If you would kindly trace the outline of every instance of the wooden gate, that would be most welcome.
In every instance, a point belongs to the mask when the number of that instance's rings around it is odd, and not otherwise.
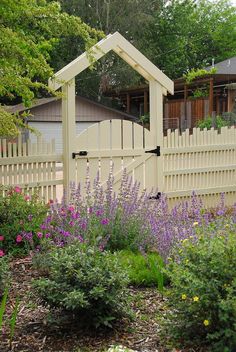
[[[158,161],[159,149],[155,144],[155,139],[153,134],[148,130],[137,124],[130,121],[122,120],[108,120],[96,124],[83,131],[76,139],[76,148],[77,152],[72,155],[76,160],[76,181],[81,184],[82,190],[86,189],[84,184],[87,176],[92,183],[99,171],[99,177],[102,183],[106,183],[111,170],[114,178],[114,189],[118,191],[124,168],[127,174],[140,184],[140,188],[149,190],[157,188],[160,183],[161,172],[158,176]]]

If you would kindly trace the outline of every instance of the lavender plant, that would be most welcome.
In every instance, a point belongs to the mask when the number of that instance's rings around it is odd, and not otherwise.
[[[113,251],[125,249],[146,252],[154,250],[159,252],[166,261],[174,245],[187,238],[197,238],[197,232],[199,228],[204,227],[224,226],[224,223],[236,223],[236,206],[229,215],[224,203],[224,195],[222,195],[218,207],[213,211],[205,209],[202,201],[194,192],[190,201],[182,202],[172,209],[169,209],[166,196],[162,194],[160,200],[153,199],[155,192],[141,192],[138,183],[134,183],[124,170],[120,189],[117,195],[113,191],[114,178],[110,173],[105,190],[101,185],[99,176],[95,179],[92,188],[89,179],[86,184],[86,193],[83,197],[79,186],[71,185],[71,191],[70,204],[56,202],[52,204],[49,214],[41,226],[41,230],[37,235],[42,239],[41,244],[63,246],[77,240],[81,242],[97,246],[102,250],[109,250]]]

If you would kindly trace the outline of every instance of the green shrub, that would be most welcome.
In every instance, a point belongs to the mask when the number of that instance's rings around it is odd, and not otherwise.
[[[236,350],[236,231],[228,228],[224,230],[215,228],[215,232],[213,235],[211,229],[205,229],[205,233],[199,233],[199,239],[184,240],[182,246],[172,259],[167,268],[167,273],[171,281],[171,288],[169,294],[169,300],[172,313],[167,321],[168,332],[174,340],[179,342],[182,347],[184,343],[188,345],[194,344],[198,346],[203,345],[209,345],[210,351],[218,352],[231,352]]]
[[[53,308],[60,308],[65,313],[72,315],[87,324],[91,324],[97,326],[102,325],[111,326],[112,321],[123,314],[127,311],[126,302],[127,298],[126,293],[126,288],[128,281],[127,275],[123,268],[119,265],[117,256],[108,252],[103,252],[94,247],[88,246],[77,241],[62,248],[53,249],[50,253],[45,254],[48,259],[48,277],[39,279],[34,282],[34,287],[44,302]],[[45,261],[44,259],[43,269],[45,273]]]
[[[199,120],[197,123],[197,127],[201,129],[208,128],[206,129],[211,129],[213,126],[213,121],[212,117],[209,116],[203,120]],[[220,116],[216,116],[215,121],[215,126],[218,130],[219,129],[223,127],[228,126],[228,122]]]
[[[154,252],[143,255],[137,252],[136,253],[126,250],[117,253],[120,262],[123,267],[127,269],[130,284],[137,286],[153,287],[158,287],[162,289],[164,280],[162,270],[164,266],[163,260],[158,254]]]
[[[1,297],[5,289],[9,282],[10,277],[9,270],[9,266],[8,259],[5,255],[4,257],[0,257],[0,297]]]
[[[10,189],[4,197],[0,191],[0,250],[2,255],[10,253],[16,255],[26,254],[31,247],[36,245],[39,243],[40,231],[40,225],[48,212],[48,207],[41,202],[36,194],[30,197],[22,192],[21,188],[17,186],[17,187]]]

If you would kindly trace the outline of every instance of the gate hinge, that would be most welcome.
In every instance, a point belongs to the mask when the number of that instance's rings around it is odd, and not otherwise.
[[[72,154],[72,158],[75,159],[77,155],[78,156],[87,156],[88,152],[86,151],[82,151],[78,152],[73,152]]]
[[[157,146],[156,149],[145,151],[145,153],[152,153],[158,155],[156,156],[160,156],[161,155],[160,150],[160,146]]]

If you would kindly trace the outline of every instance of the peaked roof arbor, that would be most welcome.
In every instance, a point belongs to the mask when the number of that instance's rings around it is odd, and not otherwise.
[[[95,61],[97,61],[109,52],[113,51],[125,61],[130,66],[149,82],[150,116],[150,130],[152,137],[152,142],[151,144],[162,147],[163,143],[163,96],[168,92],[174,94],[174,83],[160,70],[128,41],[118,32],[107,36],[92,47],[89,51],[82,54],[77,58],[57,72],[53,77],[49,79],[49,87],[55,90],[62,88],[62,124],[63,144],[64,188],[69,189],[70,182],[76,181],[76,168],[75,159],[72,158],[72,153],[76,152],[76,135],[75,112],[75,77],[89,67]]]

